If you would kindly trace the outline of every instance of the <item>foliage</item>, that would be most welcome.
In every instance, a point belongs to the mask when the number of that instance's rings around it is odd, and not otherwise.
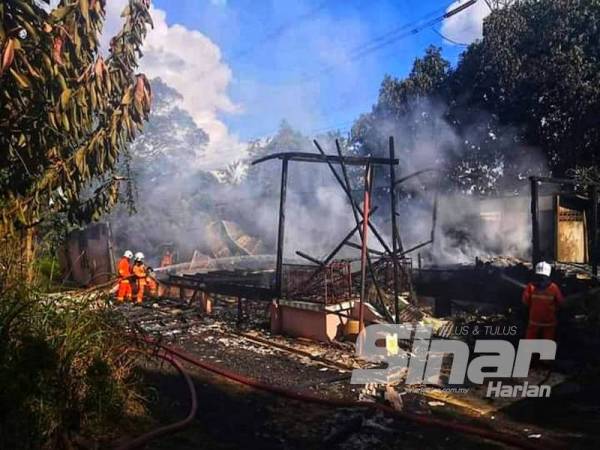
[[[244,179],[247,173],[248,167],[242,160],[237,160],[227,165],[224,169],[215,170],[213,173],[216,176],[220,183],[223,183],[229,185],[239,185]]]
[[[83,437],[90,438],[98,435],[113,436],[128,413],[142,408],[135,399],[136,391],[130,367],[133,355],[124,351],[125,328],[116,315],[103,306],[104,300],[95,296],[72,298],[65,296],[42,297],[22,289],[7,289],[2,291],[0,305],[0,382],[3,388],[0,392],[0,448],[72,448],[74,442]]]
[[[571,170],[597,166],[600,160],[597,150],[600,140],[597,122],[600,109],[600,3],[596,0],[525,0],[494,11],[484,21],[483,38],[469,46],[453,70],[442,57],[439,49],[429,48],[423,57],[416,60],[409,75],[401,80],[387,77],[383,80],[378,101],[371,112],[360,117],[352,128],[352,139],[362,153],[385,152],[388,135],[395,135],[404,169],[418,169],[420,164],[435,165],[450,174],[445,187],[450,190],[483,194],[513,189],[526,176],[551,171],[554,176],[566,176]]]
[[[564,175],[568,169],[576,166],[597,165],[600,159],[597,150],[600,139],[597,123],[600,106],[600,4],[597,0],[557,0],[533,1],[516,2],[512,7],[498,10],[487,18],[484,24],[484,37],[481,42],[473,44],[464,55],[457,69],[453,86],[455,99],[460,96],[458,105],[484,109],[495,115],[500,123],[513,125],[518,131],[518,139],[522,142],[542,149],[553,172],[557,175]]]
[[[131,162],[131,168],[142,189],[146,183],[152,183],[161,178],[168,178],[181,175],[187,172],[191,163],[195,163],[203,154],[209,138],[206,132],[197,126],[191,115],[181,107],[182,95],[166,84],[159,77],[150,81],[153,93],[153,103],[148,122],[145,126],[143,131],[130,146]]]
[[[14,232],[16,226],[32,226],[39,222],[48,211],[65,211],[70,221],[86,221],[96,218],[117,200],[120,178],[115,171],[119,156],[140,129],[149,112],[151,97],[150,86],[144,75],[134,73],[147,24],[151,24],[148,0],[131,0],[123,13],[125,21],[122,29],[111,41],[107,60],[99,54],[99,38],[104,18],[105,0],[62,0],[55,9],[49,12],[33,0],[12,0],[0,3],[0,149],[0,211],[2,218],[2,235]]]
[[[423,57],[415,60],[412,69],[407,78],[400,80],[386,75],[381,85],[378,100],[371,113],[362,115],[356,122],[352,129],[353,142],[361,144],[361,153],[370,154],[386,155],[389,136],[393,130],[402,124],[403,136],[403,141],[408,146],[413,148],[422,128],[430,124],[432,118],[430,113],[432,102],[442,97],[445,84],[448,80],[449,64],[441,55],[441,49],[436,47],[429,47]]]
[[[120,204],[109,217],[115,241],[119,243],[121,252],[127,248],[143,251],[147,258],[158,259],[162,250],[160,246],[168,240],[178,248],[183,257],[195,249],[202,234],[202,226],[214,209],[215,199],[212,193],[218,183],[214,175],[196,168],[209,140],[206,132],[198,127],[191,115],[181,107],[181,95],[159,79],[152,79],[151,83],[153,94],[152,110],[143,131],[130,146],[129,157],[129,166],[138,191],[144,194],[135,197],[135,215]]]
[[[247,151],[248,157],[247,156],[248,165],[262,157],[275,153],[301,151],[315,151],[310,139],[293,129],[287,121],[283,120],[280,124],[278,131],[274,136],[265,141],[258,140],[251,142]],[[251,187],[259,196],[264,195],[278,195],[279,192],[280,176],[281,169],[279,164],[274,164],[273,162],[254,165],[249,165],[248,172],[245,182],[241,187]]]

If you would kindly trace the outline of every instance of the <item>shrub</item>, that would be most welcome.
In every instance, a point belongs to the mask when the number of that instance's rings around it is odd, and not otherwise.
[[[128,346],[124,322],[118,314],[106,307],[106,299],[100,294],[72,297],[65,294],[43,295],[16,289],[0,292],[0,398],[0,448],[68,448],[75,438],[113,435],[128,412],[140,406],[131,369],[134,355],[126,350]]]

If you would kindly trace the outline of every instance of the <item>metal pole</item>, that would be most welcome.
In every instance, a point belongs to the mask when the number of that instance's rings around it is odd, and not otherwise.
[[[391,135],[389,138],[389,155],[392,162],[390,164],[390,190],[391,212],[392,240],[392,254],[393,274],[394,278],[393,282],[394,294],[395,318],[395,322],[399,323],[400,304],[399,303],[399,282],[398,263],[396,255],[398,250],[398,235],[396,219],[396,203],[395,186],[396,182],[395,175],[395,170],[393,162],[395,155],[394,139]]]
[[[593,275],[598,276],[598,204],[598,186],[590,186],[590,192],[589,196],[592,203],[591,206],[591,247],[590,251],[592,271]]]
[[[282,297],[283,255],[285,232],[285,209],[287,189],[288,161],[287,159],[282,159],[282,166],[280,190],[280,203],[279,212],[278,235],[277,245],[276,266],[276,285],[275,287],[278,297]]]
[[[361,285],[359,309],[359,333],[361,332],[364,326],[364,313],[363,306],[365,302],[366,294],[366,277],[368,250],[368,234],[369,226],[368,228],[370,204],[370,193],[371,165],[367,164],[365,173],[364,196],[364,206],[363,204],[364,216],[362,233],[361,268]]]
[[[538,179],[535,177],[530,177],[531,208],[532,228],[532,261],[533,265],[537,264],[540,260],[539,235],[539,198]]]

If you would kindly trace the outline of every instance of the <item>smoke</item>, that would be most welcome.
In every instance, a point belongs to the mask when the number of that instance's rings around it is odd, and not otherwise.
[[[516,130],[496,124],[492,117],[482,112],[459,130],[447,122],[445,104],[425,99],[399,120],[378,120],[371,125],[379,143],[373,156],[387,156],[387,140],[393,135],[399,163],[397,179],[427,167],[437,170],[407,180],[399,186],[398,219],[404,250],[429,240],[433,218],[432,214],[435,192],[439,193],[434,243],[419,250],[425,262],[437,264],[472,263],[476,257],[487,258],[499,255],[527,258],[530,243],[529,202],[526,176],[545,174],[546,162],[537,150],[519,144]],[[142,250],[156,264],[165,243],[174,244],[182,260],[190,260],[195,251],[214,257],[243,255],[249,248],[253,253],[272,254],[276,252],[280,198],[281,162],[278,158],[250,167],[251,160],[273,153],[294,151],[317,153],[311,141],[285,125],[275,138],[258,143],[249,151],[251,158],[215,175],[202,170],[197,163],[207,145],[208,137],[182,107],[180,95],[160,80],[152,80],[156,104],[143,135],[133,144],[131,168],[138,183],[137,214],[129,216],[123,208],[111,216],[113,230],[120,249]],[[285,257],[287,261],[307,262],[295,253],[300,251],[319,259],[325,258],[356,224],[347,196],[326,164],[290,161],[285,212]],[[373,201],[378,208],[373,220],[385,240],[390,244],[389,167],[376,166]],[[358,203],[362,202],[363,169],[349,168],[353,196]],[[327,153],[336,154],[333,137],[328,136],[318,139]],[[338,257],[358,258],[358,249],[345,246]],[[346,153],[361,153],[362,149],[350,146],[342,139]],[[384,249],[371,233],[369,247],[379,250]],[[358,232],[353,241],[359,243]],[[340,166],[335,167],[341,177]]]
[[[151,80],[154,99],[149,122],[145,125],[143,133],[131,144],[129,164],[123,163],[122,171],[127,174],[128,168],[135,183],[134,199],[136,212],[132,215],[123,204],[108,217],[120,252],[126,249],[145,252],[153,263],[157,262],[164,244],[173,243],[185,257],[190,256],[200,243],[204,228],[211,221],[212,200],[205,194],[215,190],[219,184],[215,177],[199,168],[198,161],[202,156],[209,141],[208,135],[197,126],[193,118],[182,106],[182,96],[159,79]]]
[[[526,177],[545,174],[547,163],[536,149],[521,145],[518,130],[498,124],[495,117],[482,111],[469,111],[459,124],[448,122],[448,106],[437,100],[422,98],[403,117],[373,120],[370,126],[371,144],[367,149],[343,143],[347,153],[368,153],[374,156],[388,156],[388,136],[394,137],[399,165],[396,175],[400,178],[422,169],[431,168],[437,170],[406,181],[399,188],[399,221],[403,245],[407,249],[430,239],[434,193],[439,192],[435,242],[419,250],[426,261],[437,264],[470,263],[477,257],[487,258],[499,255],[525,257],[529,254],[530,231]],[[154,80],[155,106],[143,135],[132,147],[132,169],[138,181],[137,214],[129,217],[123,209],[112,216],[113,229],[120,247],[144,251],[155,263],[160,256],[162,244],[170,243],[177,247],[181,260],[190,259],[196,250],[209,256],[243,255],[247,249],[266,254],[275,254],[277,241],[281,161],[273,160],[249,167],[249,159],[220,172],[205,172],[199,163],[210,139],[183,106],[181,95],[159,80]],[[304,261],[295,252],[301,251],[319,259],[324,258],[356,224],[346,195],[326,165],[306,162],[290,162],[288,181],[285,229],[285,257],[287,261]],[[274,139],[264,141],[248,151],[251,160],[271,153],[295,151],[317,153],[308,138],[285,126]],[[374,202],[379,208],[372,219],[388,243],[391,235],[388,167],[375,167]],[[363,172],[353,168],[350,172],[354,199],[362,201]],[[319,140],[329,154],[335,154],[335,144],[330,136]],[[344,246],[338,257],[358,258],[358,250]],[[371,234],[368,246],[381,250],[381,246]]]
[[[155,99],[150,119],[142,134],[131,147],[131,172],[137,183],[136,212],[131,216],[123,205],[109,217],[119,252],[127,249],[144,252],[151,265],[156,265],[166,244],[172,245],[178,251],[179,261],[190,260],[197,251],[210,257],[239,256],[249,253],[272,254],[276,252],[280,196],[281,160],[273,160],[248,168],[249,161],[235,165],[231,172],[223,171],[216,174],[202,170],[197,163],[207,145],[208,137],[182,107],[179,93],[157,78],[152,83]],[[296,251],[302,251],[318,258],[325,257],[356,224],[345,194],[326,165],[291,161],[289,165],[285,229],[285,256],[288,261],[308,262],[296,255]],[[294,133],[291,140],[287,140],[284,132],[282,137],[260,150],[263,154],[289,151],[316,152],[315,146],[306,138]],[[349,256],[356,255],[356,249],[345,248],[341,255]],[[332,154],[334,142],[325,140],[321,142]],[[240,182],[238,175],[247,172],[247,176]]]
[[[485,1],[480,1],[468,8],[460,14],[453,15],[442,23],[441,31],[443,35],[455,42],[447,41],[451,45],[456,42],[466,44],[482,38],[483,30],[483,19],[490,13],[490,9]],[[459,0],[449,5],[446,11],[453,10],[466,2]]]
[[[530,231],[529,196],[494,198],[484,198],[456,195],[444,195],[439,199],[438,222],[434,244],[424,254],[425,259],[436,264],[466,264],[473,263],[475,258],[488,259],[498,256],[508,256],[526,259],[530,250]]]
[[[547,163],[541,151],[521,144],[516,128],[498,124],[494,117],[483,111],[470,111],[459,127],[447,121],[447,105],[431,99],[420,99],[404,117],[392,119],[381,119],[371,123],[371,142],[376,141],[381,155],[387,149],[387,138],[393,135],[400,163],[399,178],[429,167],[436,170],[411,179],[399,186],[398,220],[404,249],[411,248],[430,239],[433,222],[434,193],[438,192],[438,209],[434,243],[418,250],[425,262],[436,264],[473,263],[476,257],[484,259],[499,256],[527,258],[530,252],[531,228],[529,210],[528,175],[548,175]]]
[[[289,161],[285,211],[285,226],[284,257],[290,262],[310,263],[295,253],[300,251],[318,259],[323,259],[355,225],[354,217],[345,193],[326,164],[307,162]],[[229,192],[220,198],[228,205],[224,210],[224,215],[239,224],[250,234],[260,237],[264,242],[266,251],[275,253],[276,249],[280,201],[280,188],[282,164],[280,160],[274,159],[260,164],[251,168],[246,179],[239,185],[231,187]],[[292,149],[280,142],[268,147],[268,153],[291,151],[317,153],[312,143],[306,137],[296,141]],[[333,141],[320,140],[328,153],[335,153]],[[356,249],[344,248],[339,255],[346,257],[356,256]],[[342,175],[339,165],[337,167],[338,175]]]

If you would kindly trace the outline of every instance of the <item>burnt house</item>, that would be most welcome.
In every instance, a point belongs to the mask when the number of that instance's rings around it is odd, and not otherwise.
[[[106,223],[94,223],[81,230],[74,230],[68,234],[63,252],[63,265],[66,269],[65,281],[81,286],[86,286],[100,284],[109,281],[115,274],[115,265],[111,240],[110,226]]]

